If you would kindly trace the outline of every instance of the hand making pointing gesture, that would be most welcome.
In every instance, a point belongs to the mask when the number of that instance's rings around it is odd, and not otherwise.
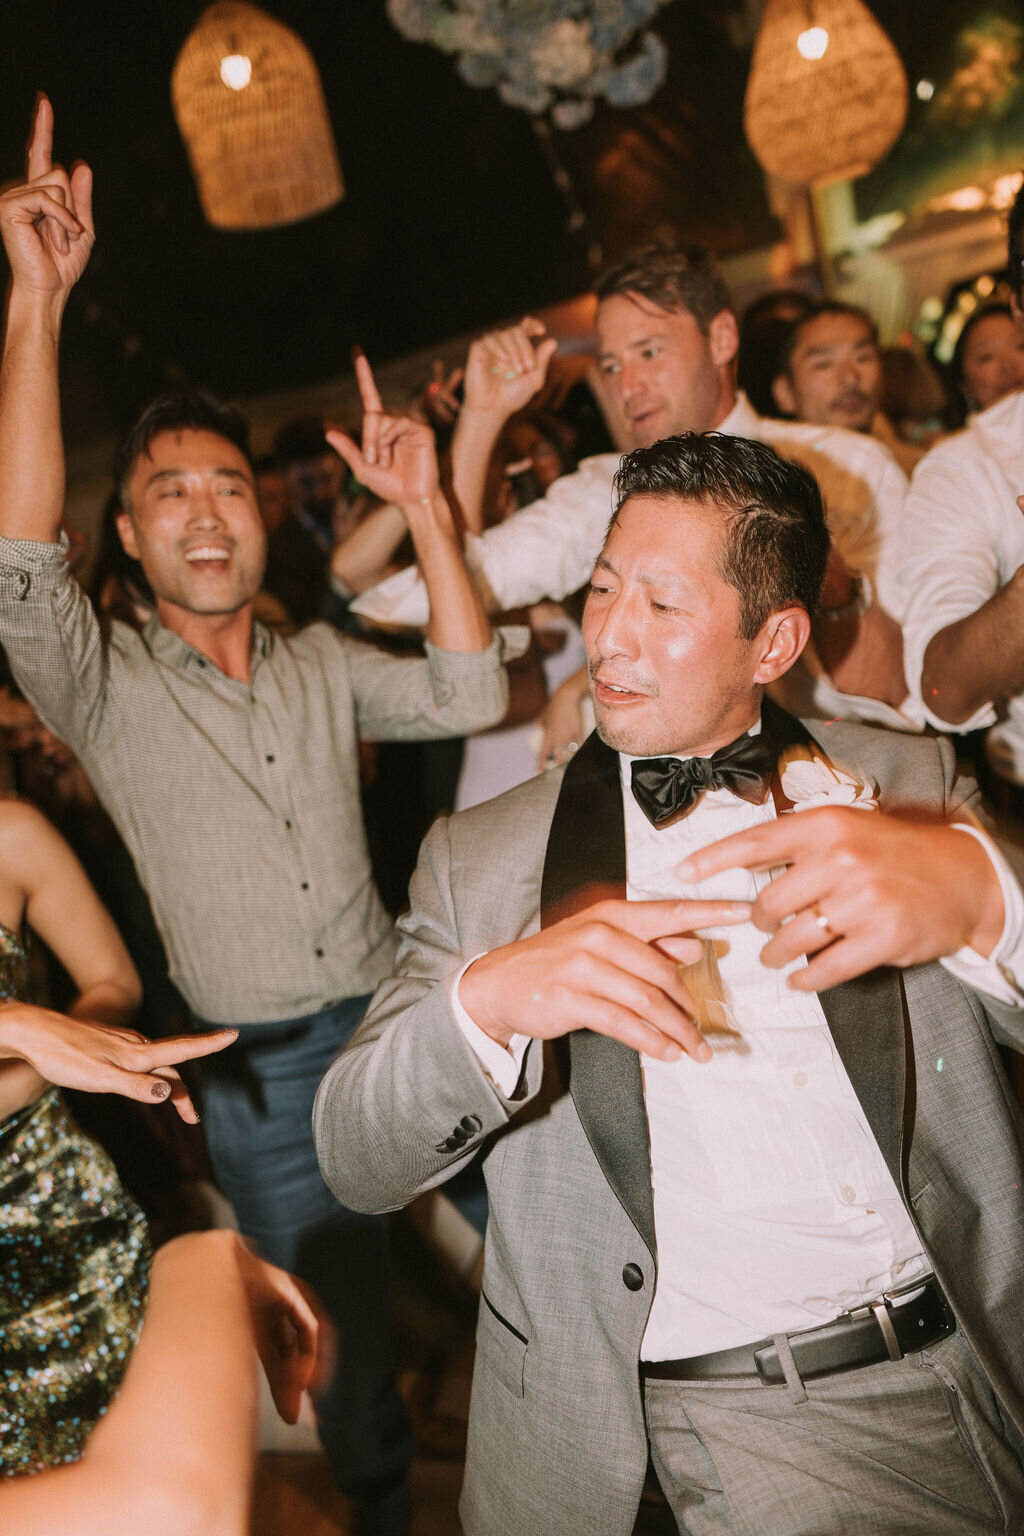
[[[357,348],[354,364],[364,411],[361,447],[339,428],[327,428],[326,437],[356,476],[382,499],[397,504],[407,520],[430,601],[431,616],[427,637],[438,649],[463,652],[484,650],[491,642],[490,627],[480,597],[465,566],[454,518],[440,487],[436,450],[431,428],[409,416],[385,413],[368,359]]]
[[[25,180],[0,194],[0,230],[11,268],[13,281],[25,291],[48,297],[64,298],[85,270],[95,237],[92,216],[92,175],[87,165],[79,163],[69,173],[52,161],[54,115],[47,96],[38,96],[27,151]]]
[[[439,475],[433,433],[429,426],[409,416],[385,413],[368,358],[358,348],[353,357],[364,413],[362,427],[361,447],[339,428],[329,427],[326,434],[328,440],[361,482],[384,500],[394,502],[405,510],[414,509],[435,497],[439,489]]]
[[[130,1028],[67,1016],[45,1008],[13,1000],[0,1003],[0,1060],[25,1060],[45,1081],[62,1087],[97,1093],[114,1093],[150,1105],[170,1099],[185,1123],[197,1123],[199,1118],[175,1065],[221,1051],[237,1038],[237,1029],[224,1028],[205,1034],[194,1034],[151,1040]]]

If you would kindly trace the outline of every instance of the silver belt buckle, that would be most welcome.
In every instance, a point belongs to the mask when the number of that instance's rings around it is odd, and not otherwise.
[[[890,1360],[897,1361],[905,1357],[893,1326],[890,1314],[890,1304],[908,1301],[925,1290],[934,1276],[927,1275],[883,1293],[878,1300],[851,1311],[850,1317],[859,1320],[872,1314],[883,1337]]]
[[[889,1313],[889,1295],[884,1295],[878,1301],[870,1305],[869,1310],[874,1316],[884,1339],[889,1357],[892,1361],[897,1361],[903,1358],[903,1353],[896,1335]]]

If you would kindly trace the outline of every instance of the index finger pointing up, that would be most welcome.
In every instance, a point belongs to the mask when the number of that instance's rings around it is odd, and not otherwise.
[[[45,94],[39,93],[33,117],[27,149],[26,168],[27,179],[30,181],[51,170],[54,120],[53,108]]]
[[[381,413],[383,408],[381,400],[369,362],[362,349],[357,347],[353,349],[354,366],[364,411],[368,413]]]

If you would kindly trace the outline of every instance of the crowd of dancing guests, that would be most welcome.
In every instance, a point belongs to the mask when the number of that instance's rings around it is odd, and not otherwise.
[[[947,381],[912,349],[884,347],[866,310],[795,288],[767,292],[738,317],[713,258],[697,246],[645,245],[598,279],[596,361],[561,356],[541,323],[529,319],[481,336],[453,375],[438,365],[416,400],[382,405],[367,362],[358,363],[364,418],[346,433],[311,417],[282,424],[272,455],[254,462],[240,414],[200,393],[151,405],[125,442],[85,592],[82,541],[60,535],[64,479],[52,337],[92,246],[89,173],[53,165],[51,108],[37,108],[26,182],[0,198],[0,228],[13,272],[0,396],[0,630],[9,668],[0,701],[0,1191],[0,1513],[10,1530],[105,1528],[109,1498],[153,1529],[242,1530],[255,1400],[249,1357],[255,1339],[287,1417],[312,1381],[331,1467],[362,1532],[407,1530],[411,1439],[387,1337],[387,1225],[337,1209],[317,1173],[308,1124],[315,1086],[391,967],[391,918],[402,909],[421,840],[437,814],[475,805],[574,755],[592,728],[579,621],[621,450],[679,433],[716,431],[760,439],[811,470],[823,489],[833,548],[807,654],[779,696],[798,714],[957,734],[999,813],[1018,817],[1024,804],[1024,672],[1016,607],[1024,602],[1024,324],[1020,315],[1024,206],[1013,210],[1008,300],[976,309],[962,329]],[[180,1065],[202,1101],[213,1169],[248,1239],[196,1231],[186,1186],[208,1168],[197,1134],[176,1135],[158,1106],[170,1100],[183,1126],[198,1121]],[[484,1187],[470,1178],[460,1199],[480,1231],[487,1221]],[[337,1335],[334,1364],[324,1367],[317,1332]],[[94,1108],[94,1095],[120,1095],[125,1112]],[[288,1346],[267,1342],[283,1317]]]

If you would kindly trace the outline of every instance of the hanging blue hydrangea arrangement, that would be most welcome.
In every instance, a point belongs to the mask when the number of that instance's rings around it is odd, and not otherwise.
[[[552,122],[561,129],[577,128],[591,117],[598,96],[618,107],[636,106],[648,102],[666,79],[667,51],[659,36],[643,30],[667,0],[387,0],[388,15],[398,30],[411,40],[429,43],[458,57],[458,72],[470,86],[496,88],[503,102],[536,116],[550,111]]]

